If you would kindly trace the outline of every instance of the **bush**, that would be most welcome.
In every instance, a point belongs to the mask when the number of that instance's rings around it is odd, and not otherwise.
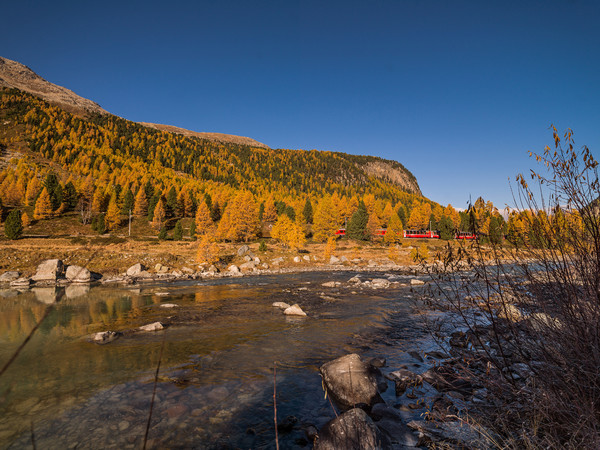
[[[5,222],[4,231],[5,234],[9,239],[14,240],[18,239],[21,237],[23,230],[23,226],[21,216],[21,211],[17,209],[13,209],[9,214]]]
[[[579,155],[573,148],[572,131],[566,131],[564,147],[554,128],[555,149],[547,148],[535,158],[547,167],[549,175],[532,171],[532,177],[539,185],[530,187],[522,175],[516,177],[519,184],[516,205],[526,219],[520,232],[523,238],[520,246],[508,253],[498,245],[484,248],[480,242],[473,243],[470,251],[449,247],[442,259],[444,264],[434,276],[435,286],[428,299],[434,306],[451,312],[444,323],[438,323],[438,331],[447,326],[448,317],[456,317],[454,325],[466,331],[466,345],[450,347],[464,364],[460,373],[475,385],[485,386],[493,399],[484,409],[471,411],[477,421],[495,430],[503,439],[503,448],[600,448],[600,304],[598,287],[600,283],[600,185],[596,161],[585,146]],[[474,275],[466,277],[460,268],[467,270]]]
[[[261,252],[266,252],[267,250],[267,246],[264,240],[261,240],[258,250]]]

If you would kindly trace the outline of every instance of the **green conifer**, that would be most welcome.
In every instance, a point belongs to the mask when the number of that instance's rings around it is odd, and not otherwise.
[[[21,216],[21,211],[17,209],[13,209],[9,214],[6,220],[4,230],[5,234],[9,239],[14,240],[18,239],[22,234],[23,230],[23,226]]]
[[[368,240],[369,238],[367,231],[367,225],[369,217],[366,207],[363,201],[361,200],[356,211],[355,211],[350,220],[347,227],[346,234],[349,238],[359,240]]]

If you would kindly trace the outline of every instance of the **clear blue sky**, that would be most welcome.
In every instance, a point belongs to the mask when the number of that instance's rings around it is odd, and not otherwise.
[[[114,2],[60,1],[46,2],[21,0],[3,6],[0,55],[26,64],[43,77],[97,102],[108,111],[131,120],[170,124],[197,131],[213,131],[252,137],[274,148],[315,149],[374,155],[399,161],[415,174],[426,197],[463,208],[470,197],[484,196],[500,207],[512,203],[507,179],[534,166],[527,153],[553,143],[548,125],[573,128],[577,145],[586,144],[600,157],[600,1],[502,1],[492,2],[449,0],[343,1],[225,1]]]

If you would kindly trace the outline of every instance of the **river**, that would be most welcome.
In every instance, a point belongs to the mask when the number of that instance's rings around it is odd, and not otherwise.
[[[275,448],[273,387],[277,388],[276,402],[278,421],[289,426],[278,433],[281,448],[311,448],[304,431],[310,424],[318,428],[336,416],[324,394],[318,368],[325,362],[348,353],[358,353],[364,358],[385,357],[390,370],[405,365],[419,366],[409,352],[424,351],[433,347],[408,282],[410,277],[389,273],[359,273],[360,279],[387,278],[397,283],[386,289],[349,286],[347,280],[357,274],[350,272],[315,272],[307,273],[220,279],[118,287],[101,286],[33,289],[21,292],[0,290],[0,367],[6,363],[47,310],[51,310],[23,350],[0,379],[0,447],[7,448],[111,448],[142,448],[159,360],[160,366],[148,436],[148,448]],[[106,330],[123,331],[122,337],[103,346],[90,342],[89,334]],[[298,303],[308,314],[306,318],[286,317],[272,302]],[[153,332],[132,332],[136,327],[159,320],[168,325],[164,330]],[[327,281],[342,281],[341,287],[327,288],[320,286]],[[393,405],[393,386],[383,396]],[[177,304],[178,308],[162,308],[164,303]]]

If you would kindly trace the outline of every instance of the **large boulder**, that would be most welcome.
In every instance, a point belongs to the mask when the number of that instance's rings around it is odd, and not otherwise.
[[[140,275],[140,273],[147,270],[147,268],[143,265],[141,263],[137,263],[127,269],[127,275],[131,277],[135,277]]]
[[[230,265],[227,269],[228,272],[232,274],[238,274],[240,273],[240,269],[238,266],[234,265]]]
[[[382,434],[369,416],[362,410],[358,408],[354,408],[337,417],[329,422],[321,429],[316,438],[313,449],[318,450],[340,450],[381,449],[390,447],[386,436]]]
[[[331,255],[329,260],[329,264],[335,265],[333,264],[339,264],[341,263],[340,259],[333,255]]]
[[[370,406],[381,401],[381,398],[378,392],[376,379],[370,366],[361,360],[360,356],[356,354],[349,354],[324,364],[320,369],[327,391],[342,409],[347,409],[355,407],[357,405],[365,405]]]
[[[68,265],[65,276],[68,281],[75,282],[88,282],[92,281],[92,276],[90,271],[86,268],[80,266],[74,265]]]
[[[238,249],[237,253],[239,257],[241,257],[245,255],[250,249],[248,245],[243,245]]]
[[[42,282],[47,281],[55,281],[63,275],[64,266],[62,261],[58,259],[53,259],[49,260],[46,260],[39,264],[36,273],[32,278],[33,281],[38,281]]]
[[[256,267],[256,266],[255,262],[251,260],[240,265],[239,268],[242,271],[253,271]]]

